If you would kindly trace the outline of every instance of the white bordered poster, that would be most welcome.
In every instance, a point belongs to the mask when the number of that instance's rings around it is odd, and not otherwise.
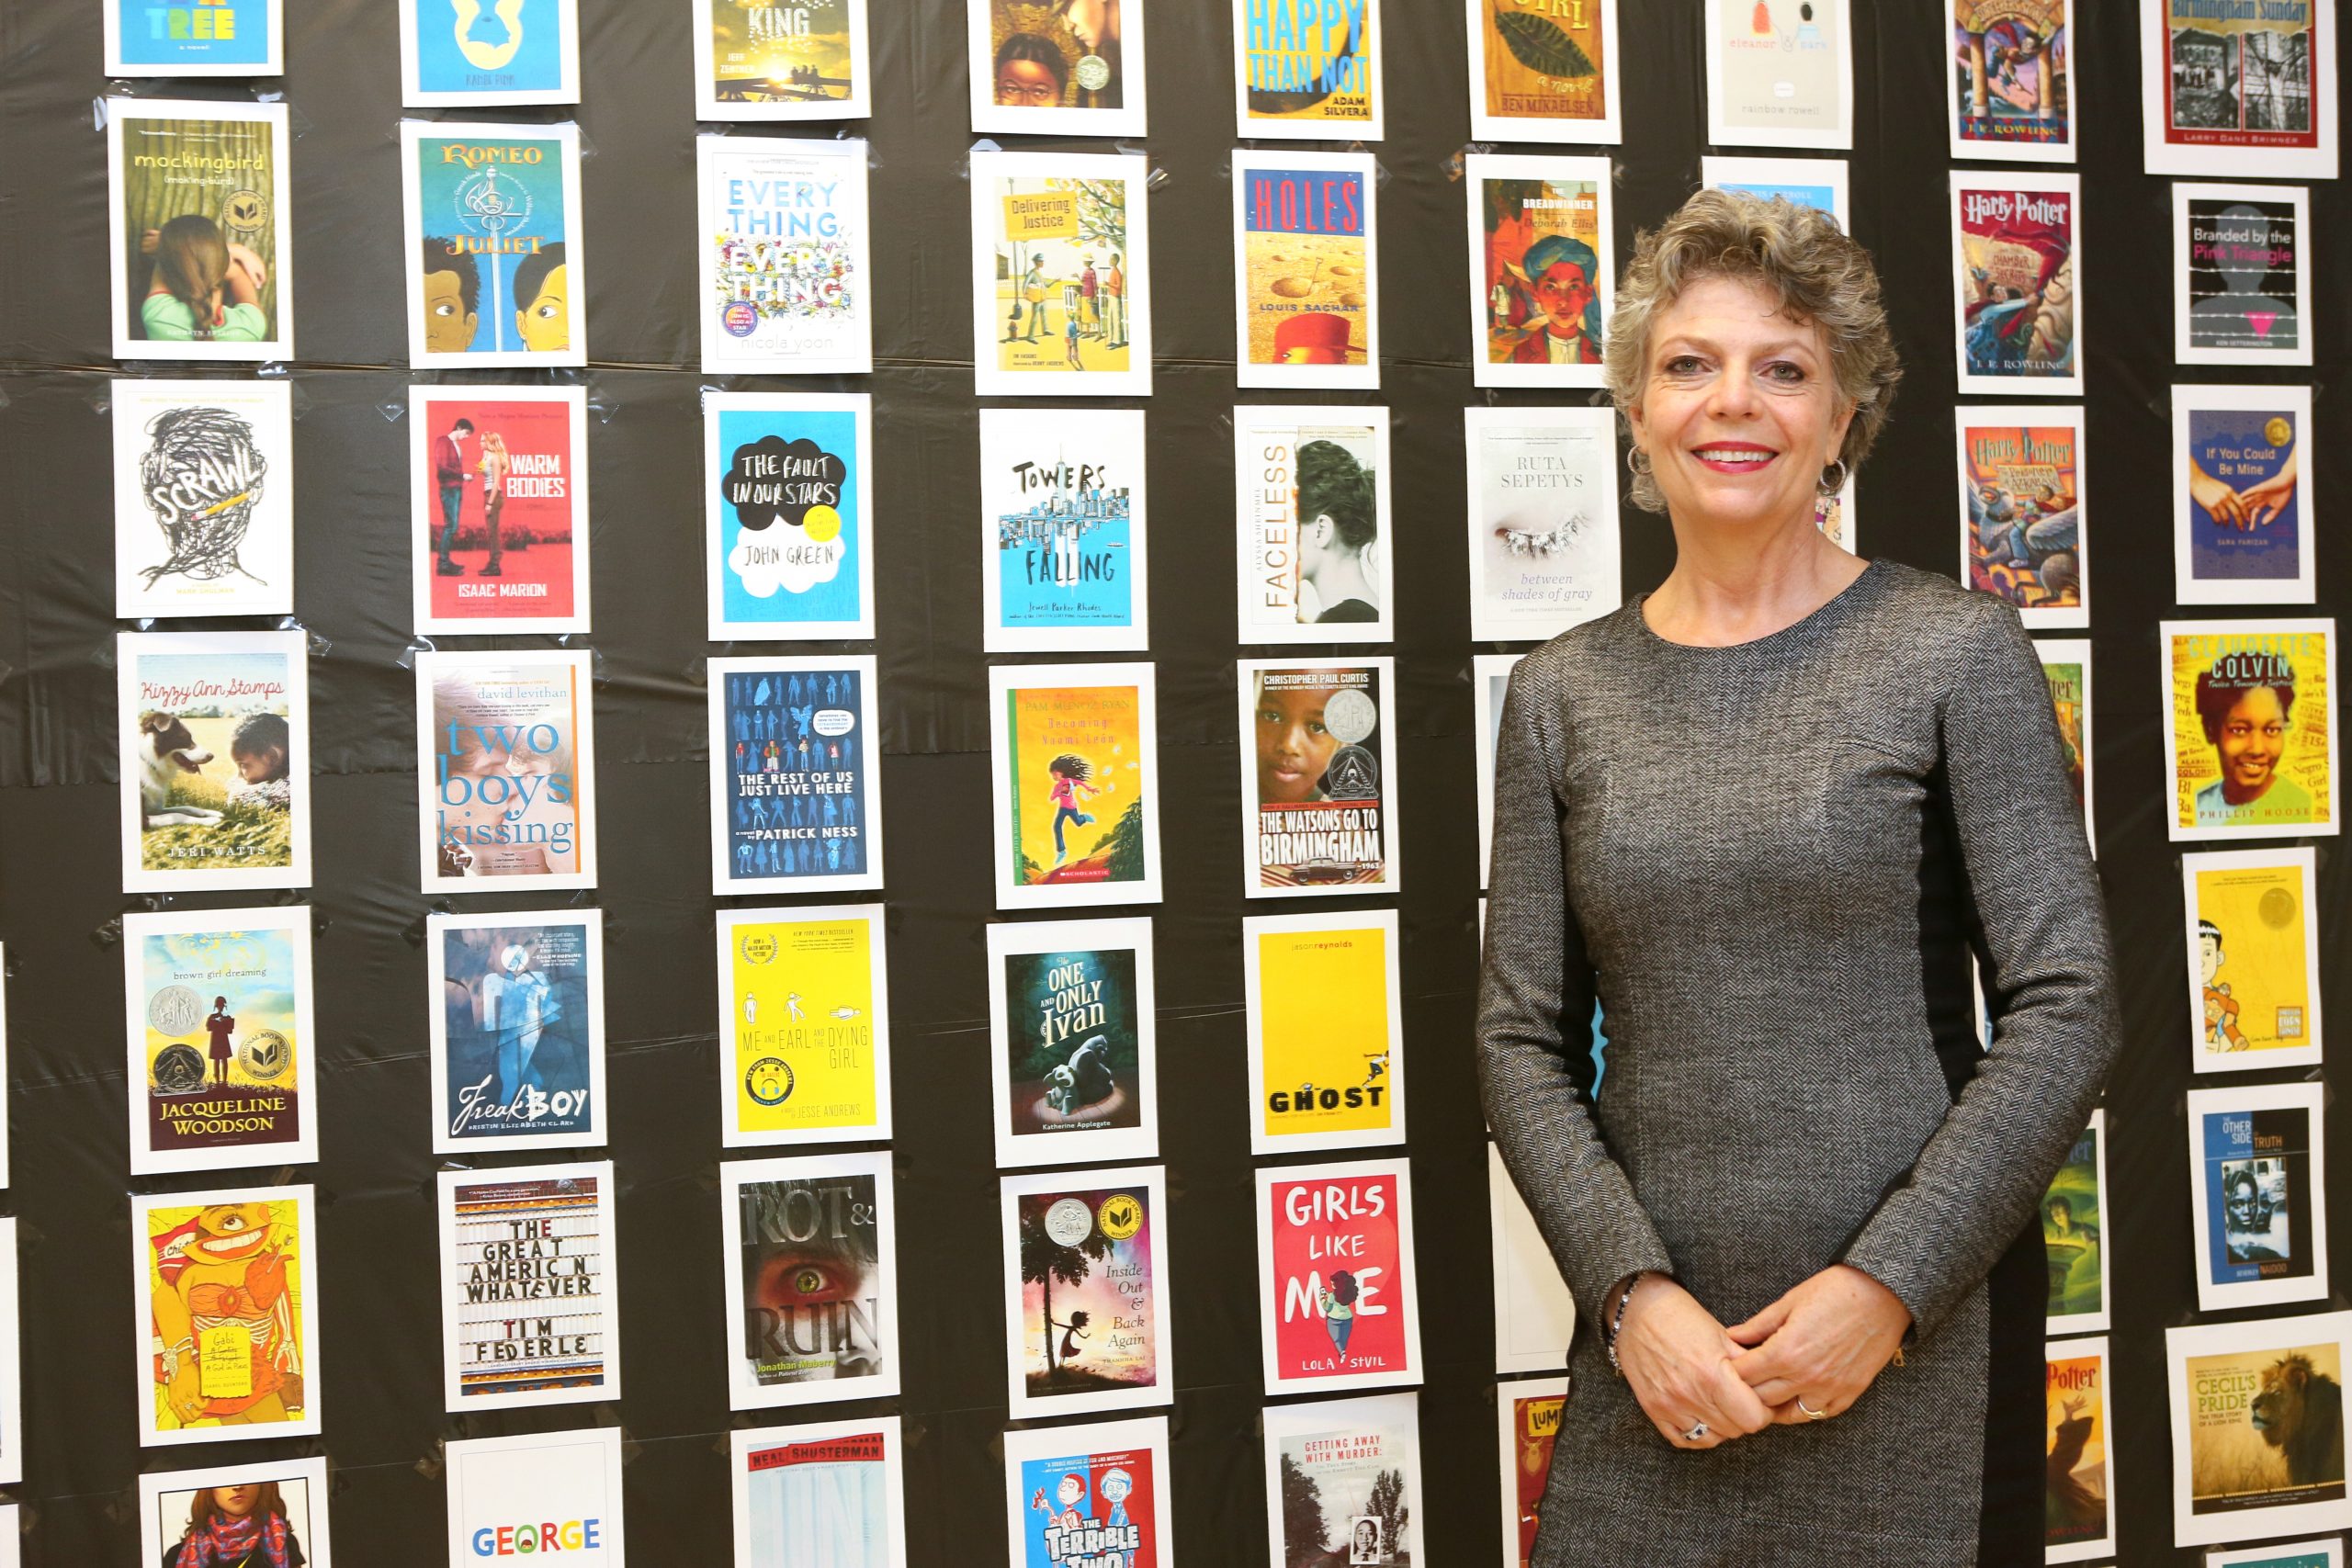
[[[1474,384],[1482,387],[1596,387],[1602,384],[1601,355],[1615,276],[1611,160],[1605,157],[1469,153],[1464,159],[1463,181],[1468,202]]]
[[[288,106],[284,103],[109,97],[101,102],[107,138],[113,355],[118,360],[272,361],[292,358]]]
[[[623,1429],[613,1426],[493,1438],[447,1440],[443,1450],[448,1516],[448,1560],[452,1562],[560,1552],[566,1568],[625,1568]]]
[[[131,1345],[141,1446],[150,1447],[320,1435],[322,1417],[319,1371],[320,1275],[312,1186],[259,1185],[130,1197],[130,1258],[140,1325]],[[14,1346],[13,1324],[0,1324]]]
[[[728,1147],[821,1144],[886,1139],[890,1135],[889,1021],[882,903],[718,909],[716,932],[722,1140]]]
[[[1120,0],[1107,4],[1037,6],[1031,0],[965,0],[973,131],[1070,137],[1141,137],[1146,133],[1145,0]],[[1149,0],[1148,9],[1157,10],[1163,0]]]
[[[1408,1160],[1399,1158],[1259,1168],[1255,1174],[1259,1228],[1259,1305],[1266,1392],[1270,1395],[1412,1386],[1423,1377]]]
[[[2308,186],[2173,183],[2174,358],[2180,364],[2301,366],[2312,365],[2314,242]]]
[[[622,1396],[613,1161],[440,1171],[437,1178],[445,1404],[448,1412],[616,1401]]]
[[[2161,622],[2159,631],[2169,805],[2166,831],[2174,841],[2332,836],[2339,831],[2338,745],[2335,698],[2334,618]]]
[[[889,1415],[842,1421],[737,1428],[729,1434],[736,1564],[790,1566],[798,1555],[814,1552],[816,1562],[848,1568],[907,1568],[902,1427],[899,1416]]]
[[[2106,1330],[2109,1325],[2107,1164],[2108,1127],[2105,1109],[2094,1109],[2086,1126],[2043,1193],[2040,1215],[2049,1281],[2045,1303],[2045,1334],[2052,1337]]]
[[[983,649],[988,652],[1142,651],[1148,647],[1145,412],[1140,410],[1079,408],[982,408],[979,414]]]
[[[2091,613],[2089,514],[2084,450],[2084,408],[2078,404],[2023,405],[1966,404],[1955,409],[1962,531],[1960,566],[1962,581],[2015,607],[2028,630],[2088,629]]]
[[[2338,170],[2337,8],[2335,0],[2291,0],[2285,4],[2215,4],[2213,0],[2140,0],[2139,46],[2145,170],[2151,174],[2229,176],[2254,174],[2278,179],[2335,179]]]
[[[1702,186],[1743,193],[1767,199],[1781,198],[1830,214],[1841,231],[1851,232],[1849,161],[1839,157],[1767,157],[1708,154],[1702,157]]]
[[[2326,1300],[2328,1292],[2327,1225],[2322,1084],[2306,1082],[2190,1089],[2188,1098],[2192,1213],[2199,1311]]]
[[[1253,1155],[1396,1145],[1406,1141],[1406,1092],[1402,1046],[1398,913],[1388,909],[1244,917],[1242,934]]]
[[[1023,1568],[1046,1568],[1063,1563],[1121,1562],[1134,1568],[1170,1568],[1183,1560],[1173,1551],[1168,1418],[1158,1416],[1008,1431],[1003,1438],[1008,1561]]]
[[[2186,604],[2310,604],[2315,598],[2319,463],[2303,464],[2301,453],[2314,432],[2312,388],[2288,385],[2214,385],[2199,383],[2172,387],[2173,537],[2177,602]]]
[[[1261,1416],[1267,1498],[1268,1568],[1288,1568],[1300,1563],[1419,1563],[1425,1562],[1422,1533],[1426,1497],[1422,1488],[1418,1394],[1411,1392],[1268,1406]],[[1313,1506],[1292,1507],[1294,1497]]]
[[[1148,397],[1151,391],[1152,358],[1148,228],[1149,164],[1142,154],[982,151],[971,153],[972,310],[976,392],[980,396],[1058,397]]]
[[[693,17],[697,120],[790,121],[865,118],[871,114],[870,39],[867,0],[695,0]]]
[[[1161,1166],[1013,1174],[1001,1179],[1008,1396],[1012,1419],[1126,1410],[1174,1404],[1177,1389],[1170,1348],[1167,1239],[1169,1214]]]
[[[2083,393],[2081,200],[2079,176],[2072,172],[2021,167],[2004,171],[1955,170],[1951,173],[1958,390],[1965,395],[2080,397]]]
[[[401,122],[409,360],[413,368],[582,367],[587,364],[584,330],[587,281],[578,127],[570,121],[523,124],[412,120]]]
[[[2178,1546],[2207,1545],[2262,1535],[2344,1529],[2352,1523],[2352,1502],[2346,1499],[2343,1452],[2327,1416],[2346,1373],[2346,1342],[2352,1337],[2352,1313],[2333,1313],[2167,1328],[2165,1348],[2172,1448],[2174,1541]]]
[[[1394,755],[1396,676],[1393,659],[1384,655],[1339,660],[1257,659],[1238,661],[1238,686],[1243,889],[1249,897],[1288,898],[1398,891],[1401,886],[1400,806]]]
[[[2306,846],[2184,854],[2182,860],[2193,1070],[2201,1073],[2314,1067],[2322,1065],[2321,991],[2315,850]]]
[[[864,140],[705,134],[697,138],[700,354],[705,373],[840,375],[870,372],[875,307],[867,199],[867,144]]]
[[[2045,1562],[2057,1564],[2109,1557],[2115,1552],[2111,1377],[2106,1336],[2046,1341],[2044,1430],[2047,1442],[2044,1529]]]
[[[865,639],[874,637],[874,491],[872,395],[706,391],[703,397],[707,635],[711,642]]]
[[[293,481],[290,382],[222,378],[174,380],[125,378],[111,381],[108,397],[113,439],[115,615],[125,620],[202,615],[289,615],[293,612]]]
[[[582,908],[427,915],[425,924],[433,1106],[433,1148],[437,1155],[470,1156],[481,1151],[545,1150],[600,1145],[607,1142],[603,911]]]
[[[1159,902],[1161,884],[1157,763],[1155,665],[1144,660],[1085,664],[993,666],[989,670],[997,908],[1008,910]]]
[[[1853,45],[1850,0],[1707,0],[1704,31],[1709,142],[1714,144],[1846,150],[1853,145]]]
[[[1623,604],[1617,417],[1610,408],[1465,408],[1464,414],[1466,512],[1473,639],[1479,642],[1546,641],[1576,625],[1615,610]]]
[[[1497,1373],[1505,1376],[1566,1368],[1577,1322],[1576,1303],[1523,1199],[1514,1186],[1497,1145],[1487,1145],[1493,1260]]]
[[[2081,113],[2072,65],[2076,44],[2074,0],[1945,0],[1943,19],[1946,48],[1947,121],[1951,135],[1951,156],[1957,161],[2070,163],[2075,161]]]
[[[396,0],[400,24],[403,105],[412,107],[458,107],[577,104],[580,100],[578,0]]]
[[[1152,922],[1144,916],[1103,919],[992,922],[987,928],[996,1164],[1012,1168],[1109,1159],[1153,1159],[1159,1152]]]
[[[1236,293],[1237,383],[1240,388],[1377,389],[1379,382],[1377,265],[1374,205],[1379,174],[1371,153],[1237,150],[1232,156]]]
[[[282,1527],[291,1560],[298,1551],[304,1568],[333,1568],[327,1461],[322,1457],[267,1460],[259,1457],[186,1470],[144,1472],[138,1479],[141,1563],[177,1563],[188,1542],[208,1537],[213,1519],[254,1517],[272,1536]],[[11,1519],[0,1523],[0,1563],[15,1568],[16,1523]],[[221,1506],[220,1493],[232,1489],[245,1494],[243,1515],[232,1515]]]
[[[1478,809],[1478,878],[1481,888],[1488,885],[1492,854],[1496,762],[1501,721],[1510,674],[1522,654],[1475,654],[1471,672],[1474,704],[1475,785]]]
[[[1532,1560],[1543,1501],[1549,1476],[1555,1443],[1562,1421],[1569,1390],[1566,1376],[1508,1381],[1496,1385],[1501,1485],[1502,1568],[1527,1568]]]
[[[1564,6],[1533,8],[1497,0],[1465,0],[1471,134],[1479,141],[1610,143],[1621,141],[1622,102],[1619,88],[1619,8],[1623,0],[1584,0]]]
[[[713,658],[707,668],[713,893],[718,895],[874,890],[884,885],[875,656],[869,654]]]
[[[591,653],[583,650],[518,649],[510,651],[423,650],[415,654],[420,874],[424,892],[543,891],[593,887],[596,881]]]
[[[878,1151],[729,1162],[719,1167],[727,1307],[724,1339],[730,1410],[747,1410],[838,1401],[892,1398],[901,1391],[891,1153]]]
[[[2092,644],[2089,638],[2036,637],[2032,644],[2043,668],[2064,752],[2070,787],[2088,844],[2096,855],[2094,728],[2092,706]]]
[[[1396,581],[1391,569],[1393,522],[1390,496],[1389,410],[1383,405],[1239,405],[1233,410],[1236,483],[1235,510],[1238,637],[1243,645],[1386,643],[1394,639]]]
[[[411,531],[410,538],[414,628],[429,636],[482,636],[512,632],[568,633],[590,631],[590,550],[586,392],[581,386],[419,385],[409,388]]]

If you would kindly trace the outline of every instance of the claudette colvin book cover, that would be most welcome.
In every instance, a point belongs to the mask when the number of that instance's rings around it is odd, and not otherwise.
[[[503,1169],[482,1172],[446,1170],[439,1174],[446,1402],[452,1411],[617,1399],[621,1396],[620,1348],[614,1259],[612,1161]]]
[[[408,274],[410,363],[418,368],[585,365],[581,308],[586,288],[576,125],[564,122],[523,126],[408,120],[401,123]]]
[[[421,875],[425,891],[480,891],[485,879],[497,878],[514,888],[588,888],[595,883],[592,787],[594,747],[586,652],[458,652],[440,650],[417,654]]]
[[[2334,698],[2333,619],[2164,623],[2160,626],[2165,687],[2165,741],[2175,767],[2169,837],[2180,840],[2332,835],[2338,832],[2336,715]]]
[[[729,1289],[729,1372],[732,1408],[742,1410],[826,1401],[890,1397],[899,1391],[894,1233],[891,1218],[889,1154],[871,1153],[732,1163],[723,1168],[722,1197]]]

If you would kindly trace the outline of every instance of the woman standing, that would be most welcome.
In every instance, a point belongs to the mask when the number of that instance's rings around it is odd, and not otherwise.
[[[488,560],[480,576],[501,576],[502,542],[501,525],[507,476],[511,469],[511,458],[507,446],[499,431],[484,432],[480,463],[489,551]]]
[[[1785,203],[1705,190],[1636,246],[1604,347],[1609,385],[1631,428],[1634,502],[1670,516],[1679,559],[1661,587],[1529,654],[1514,671],[1501,727],[1478,1042],[1486,1110],[1505,1160],[1594,1333],[1579,1337],[1534,1560],[1547,1568],[1609,1562],[1965,1565],[2040,1561],[2041,1460],[2040,1198],[2086,1122],[2117,1040],[2105,916],[2040,663],[2011,607],[1938,576],[1847,556],[1816,531],[1814,508],[1869,451],[1900,376],[1870,258],[1825,216]],[[1980,1054],[1972,1021],[1971,948],[1997,1027]],[[1603,1076],[1588,1050],[1596,1002],[1608,1041]]]

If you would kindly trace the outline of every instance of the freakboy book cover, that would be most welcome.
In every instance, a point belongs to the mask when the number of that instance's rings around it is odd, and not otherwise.
[[[1266,1392],[1270,1394],[1412,1385],[1422,1377],[1407,1160],[1396,1159],[1260,1168],[1255,1175],[1259,1213],[1260,1312]]]
[[[729,1146],[821,1143],[889,1136],[888,1017],[881,904],[761,909],[720,908],[717,930],[723,1142]]]
[[[106,98],[112,279],[113,354],[118,360],[165,359],[262,361],[292,357],[287,104]]]
[[[587,1146],[605,1141],[602,912],[588,909],[427,915],[426,938],[435,1104],[432,1144],[438,1154]]]
[[[443,1170],[438,1174],[446,1408],[451,1411],[617,1400],[621,1395],[619,1325],[615,1271],[613,1162],[608,1160],[577,1165],[502,1168],[493,1171]]]
[[[1161,1168],[1141,1167],[1007,1177],[1001,1179],[1008,1336],[1008,1394],[1013,1419],[1171,1404],[1176,1393],[1167,1318],[1166,1207]]]
[[[986,927],[990,996],[996,1159],[1001,1168],[1109,1158],[1152,1158],[1158,1155],[1158,1099],[1153,960],[1149,919],[1129,917],[1083,920],[995,922]]]
[[[828,1401],[895,1397],[899,1392],[896,1262],[888,1151],[730,1163],[721,1168],[721,1195],[729,1304],[727,1336],[730,1409],[743,1410]]]
[[[110,383],[114,479],[116,615],[121,619],[293,613],[291,388],[286,381],[119,379]]]
[[[579,387],[419,387],[410,388],[412,552],[415,630],[429,635],[483,635],[511,631],[583,632],[591,629],[585,389]]]
[[[699,234],[703,272],[700,324],[703,369],[777,374],[864,374],[872,368],[873,282],[867,209],[867,146],[865,141],[707,135],[697,139]]]
[[[319,1434],[322,1411],[314,1377],[319,1293],[309,1253],[314,1235],[311,1187],[301,1185],[131,1197],[133,1287],[146,1326],[137,1361],[141,1447]]]
[[[410,356],[413,367],[580,367],[586,364],[582,310],[586,289],[577,127],[568,122],[526,125],[409,121],[401,122]]]
[[[877,739],[871,728],[876,662],[871,655],[712,659],[708,665],[714,893],[720,895],[879,888],[883,884]]]
[[[511,890],[592,887],[595,884],[590,654],[568,651],[457,652],[427,650],[415,657],[417,684],[421,880],[425,892],[485,891],[492,877]]]

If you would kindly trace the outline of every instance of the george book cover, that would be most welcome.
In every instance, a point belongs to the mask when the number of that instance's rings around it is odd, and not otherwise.
[[[130,1197],[134,1295],[146,1303],[144,1333],[135,1362],[141,1447],[319,1435],[322,1411],[314,1376],[320,1294],[311,1258],[314,1229],[311,1187],[303,1184]]]
[[[202,615],[288,615],[293,612],[293,560],[291,388],[286,381],[119,379],[110,382],[115,530],[115,602],[117,617],[127,621]]]
[[[2309,186],[2177,182],[2173,186],[2175,357],[2179,363],[2308,366],[2312,363],[2310,194]]]
[[[1620,100],[1618,89],[1618,0],[1464,0],[1467,27],[1472,135],[1481,141],[1611,143],[1620,140]]]
[[[141,1474],[138,1478],[141,1562],[177,1565],[183,1562],[235,1562],[226,1554],[251,1549],[254,1568],[263,1568],[274,1551],[279,1561],[307,1568],[333,1568],[327,1460],[319,1457],[275,1461],[251,1460],[239,1463]],[[0,1562],[15,1568],[14,1540],[0,1547]],[[13,1519],[0,1525],[13,1533]]]
[[[1493,1249],[1493,1272],[1497,1373],[1506,1375],[1566,1368],[1576,1327],[1575,1302],[1527,1205],[1512,1181],[1496,1145],[1487,1144],[1487,1169]]]
[[[705,392],[704,400],[708,636],[713,642],[865,639],[874,636],[871,475],[871,394],[788,394]]]
[[[1146,0],[967,0],[967,43],[973,131],[1067,136],[1142,136],[1146,131]]]
[[[714,893],[720,895],[880,888],[882,884],[878,750],[870,730],[876,672],[872,655],[714,658],[708,667]]]
[[[1736,156],[1710,154],[1702,157],[1702,186],[1746,193],[1769,201],[1777,198],[1829,214],[1842,231],[1851,231],[1849,161],[1843,158]]]
[[[410,388],[412,575],[416,631],[429,635],[486,635],[508,632],[583,632],[591,630],[585,389],[579,387],[418,386]]]
[[[1532,1568],[1534,1546],[1555,1442],[1569,1392],[1569,1381],[1566,1377],[1522,1380],[1498,1384],[1497,1393],[1500,1449],[1503,1568]]]
[[[2190,1090],[2188,1100],[2199,1310],[2207,1311],[2327,1298],[2327,1232],[2321,1084],[2301,1083]]]
[[[2150,174],[2235,175],[2257,171],[2266,177],[2334,179],[2337,172],[2336,8],[2334,0],[2293,0],[2265,4],[2215,4],[2213,0],[2140,0],[2141,75],[2145,170]]]
[[[2168,835],[2173,840],[2331,836],[2338,831],[2332,618],[2233,621],[2168,621],[2159,624],[2165,688],[2165,738],[2173,774]]]
[[[1312,665],[1287,660],[1247,660],[1238,662],[1244,891],[1250,897],[1280,897],[1397,890],[1401,884],[1401,855],[1396,834],[1399,808],[1392,748],[1394,660],[1385,656]]]
[[[2075,108],[2071,68],[2074,0],[1946,0],[1945,22],[1952,52],[1948,73],[1951,155],[1954,159],[2072,163],[2076,155]]]
[[[2352,1523],[2352,1503],[2346,1500],[2340,1414],[2346,1339],[2352,1331],[2352,1314],[2337,1313],[2167,1328],[2166,1355],[2172,1440],[2174,1540],[2177,1546],[2203,1545],[2310,1530],[2340,1530]]]
[[[438,1175],[446,1409],[453,1412],[618,1400],[622,1393],[614,1230],[614,1166],[607,1160],[582,1164],[441,1171]]]
[[[577,0],[398,0],[402,66],[402,104],[413,108],[577,104],[581,98]]]
[[[401,124],[410,364],[414,367],[584,367],[586,359],[582,313],[586,294],[577,126],[566,121],[527,125],[405,120]]]
[[[2064,750],[2069,784],[2087,841],[2096,854],[2091,642],[2086,638],[2041,637],[2033,643],[2044,671]]]
[[[2062,172],[1999,176],[1981,172],[1955,171],[1951,175],[1956,272],[1958,389],[1962,393],[2013,394],[2028,389],[2056,397],[2082,395],[2079,176]]]
[[[807,1568],[811,1562],[829,1568],[907,1568],[901,1422],[895,1415],[850,1421],[735,1429],[730,1435],[736,1568]]]
[[[1623,602],[1616,417],[1609,409],[1471,408],[1464,411],[1473,639],[1482,642],[1545,641],[1576,625],[1617,609]]]
[[[2041,1202],[2041,1226],[2047,1271],[2046,1333],[2053,1336],[2106,1329],[2109,1325],[2107,1255],[2104,1247],[2107,1132],[2104,1109],[2098,1109],[2046,1190]]]
[[[1417,1394],[1408,1393],[1342,1400],[1311,1402],[1268,1407],[1262,1416],[1267,1495],[1269,1568],[1345,1564],[1349,1568],[1407,1568],[1430,1562],[1421,1549],[1424,1498],[1421,1486]]]
[[[1165,1416],[1011,1431],[1004,1436],[1008,1544],[1011,1568],[1100,1568],[1114,1562],[1125,1568],[1170,1568],[1179,1561],[1172,1549],[1172,1511],[1168,1496],[1168,1428]]]
[[[109,189],[113,354],[116,360],[282,360],[293,357],[288,174],[288,109],[285,103],[114,98],[104,99]]]
[[[603,930],[601,911],[592,909],[427,915],[425,925],[428,984],[437,1001],[428,1010],[435,1092],[433,1146],[437,1154],[460,1155],[481,1150],[550,1149],[594,1145],[606,1142]]]
[[[1259,1215],[1260,1312],[1265,1389],[1268,1395],[1414,1385],[1422,1380],[1408,1162],[1401,1158],[1260,1168],[1255,1174]]]
[[[1375,165],[1372,154],[1242,151],[1233,153],[1238,386],[1247,388],[1376,389],[1379,383],[1378,310],[1374,231]]]
[[[1598,387],[1614,275],[1611,165],[1609,159],[1470,153],[1463,161],[1470,208],[1470,276],[1478,290],[1471,304],[1474,382],[1480,387]]]
[[[126,914],[122,917],[131,1171],[135,1175],[309,1163],[318,1153],[310,910],[298,907]]]
[[[261,77],[283,75],[283,16],[278,0],[187,0],[178,5],[152,0],[104,0],[105,73],[111,78],[151,77]]]
[[[1140,410],[980,409],[983,648],[989,652],[1140,651],[1148,646],[1145,487],[1145,415]]]
[[[1234,0],[1238,135],[1248,140],[1381,140],[1385,105],[1381,82],[1381,52],[1385,39],[1375,0]]]
[[[2316,464],[2305,474],[2301,438],[2312,428],[2312,390],[2309,387],[2177,385],[2173,389],[2174,483],[2176,597],[2182,604],[2310,604],[2315,599]]]
[[[311,882],[311,758],[305,634],[298,631],[122,633],[116,639],[121,840],[125,892],[300,887]]]
[[[2046,1470],[2044,1539],[2045,1561],[2052,1564],[2113,1555],[2115,1533],[2111,1458],[2109,1441],[2109,1386],[2107,1340],[2102,1337],[2051,1341],[2046,1345],[2045,1405]]]
[[[1397,1144],[1405,1141],[1405,1096],[1399,996],[1396,911],[1384,910],[1244,918],[1242,932],[1254,1155]]]
[[[1167,1316],[1166,1205],[1162,1170],[1157,1166],[1012,1176],[1001,1179],[1009,1402],[1012,1419],[1128,1409],[1171,1404],[1176,1394]]]
[[[862,140],[704,135],[696,141],[703,303],[698,314],[704,371],[774,374],[863,374],[872,370],[873,286],[867,201],[867,143]],[[736,0],[704,0],[733,9]]]
[[[731,1146],[840,1142],[889,1137],[888,1012],[881,904],[757,909],[722,908],[718,914],[723,1144]]]
[[[2086,489],[2083,461],[2083,408],[2079,405],[1968,405],[1955,410],[1962,498],[1962,570],[1966,585],[2011,604],[2029,630],[2088,628],[2090,614]]]
[[[625,1568],[623,1429],[612,1426],[505,1437],[445,1440],[443,1450],[448,1511],[448,1562],[562,1551],[567,1568]]]
[[[870,49],[866,0],[695,0],[695,60],[697,120],[800,120],[864,118],[871,112]]]
[[[1161,897],[1156,786],[1155,666],[1139,662],[990,667],[992,784],[996,820],[997,908],[1005,909],[1157,902]]]
[[[745,1410],[840,1400],[890,1398],[900,1392],[896,1268],[889,1152],[732,1162],[720,1168],[727,1280],[729,1408]]]
[[[1392,525],[1389,482],[1389,411],[1385,407],[1242,406],[1234,410],[1238,638],[1246,644],[1389,642],[1395,637],[1388,564]]]
[[[2218,1073],[2322,1065],[2315,851],[2306,847],[2185,854],[2182,858],[2194,1071]]]
[[[981,152],[972,154],[973,308],[976,389],[980,396],[1148,396],[1151,389],[1148,164],[1143,155]]]
[[[1844,0],[1709,0],[1706,26],[1708,141],[1715,145],[1750,145],[1843,150],[1853,146],[1852,39],[1850,17]]]
[[[1151,921],[1146,917],[1059,921],[996,922],[987,926],[997,1165],[1014,1168],[1097,1159],[1157,1157],[1159,1119]]]
[[[507,879],[510,890],[584,888],[595,886],[590,654],[580,651],[424,651],[416,654],[421,880],[424,892],[484,892],[486,878]]]

